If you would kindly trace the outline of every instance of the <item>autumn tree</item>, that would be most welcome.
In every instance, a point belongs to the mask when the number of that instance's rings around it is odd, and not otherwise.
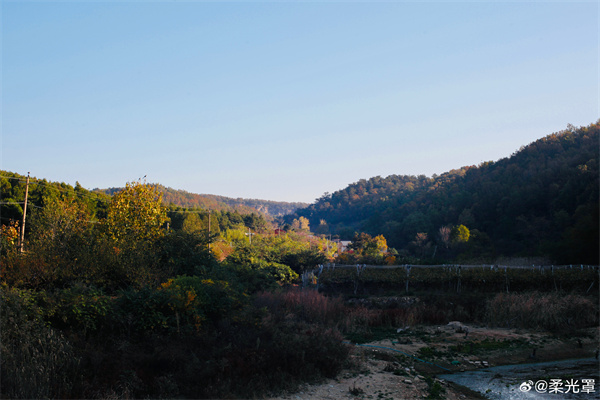
[[[104,268],[104,279],[112,285],[123,285],[132,284],[136,286],[144,286],[155,282],[160,276],[159,260],[153,256],[153,250],[159,239],[166,235],[166,229],[161,228],[168,221],[166,210],[161,201],[161,194],[154,186],[139,182],[127,183],[126,188],[114,195],[108,207],[107,216],[103,223],[105,243],[106,246],[102,252],[107,258],[100,263]]]
[[[385,263],[385,256],[388,249],[387,245],[387,241],[383,235],[379,235],[375,237],[363,232],[359,233],[355,233],[354,237],[351,243],[348,247],[354,254],[357,262],[375,264],[381,264]]]
[[[428,234],[424,232],[420,232],[416,234],[415,239],[411,243],[411,247],[415,250],[413,250],[418,257],[423,258],[429,253],[431,247],[431,243],[429,240]]]
[[[72,198],[61,199],[56,197],[50,197],[45,200],[45,207],[37,210],[33,215],[31,222],[32,230],[29,241],[33,250],[39,254],[43,254],[49,257],[55,256],[57,259],[66,260],[70,258],[76,258],[78,253],[86,246],[86,239],[90,233],[93,222],[86,206]]]
[[[17,248],[19,237],[20,228],[19,227],[19,223],[16,221],[12,221],[8,224],[4,225],[0,225],[0,254],[5,254],[8,252],[15,252]]]
[[[161,236],[164,232],[161,228],[167,221],[166,209],[162,204],[162,194],[153,186],[139,181],[137,182],[127,183],[125,188],[113,196],[109,205],[104,223],[107,235],[116,243],[120,244],[126,242],[130,242],[154,240]]]
[[[461,224],[462,225],[455,226],[452,228],[451,233],[451,239],[453,243],[465,243],[469,241],[470,233],[469,229],[465,226]]]
[[[302,216],[301,215],[298,219],[294,219],[292,223],[292,229],[296,231],[306,231],[306,232],[310,231],[309,223],[308,219]]]
[[[451,232],[451,228],[448,226],[444,226],[439,228],[439,237],[441,242],[445,248],[448,248],[450,243]]]

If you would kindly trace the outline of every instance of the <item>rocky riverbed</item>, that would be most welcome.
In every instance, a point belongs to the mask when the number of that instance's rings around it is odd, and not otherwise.
[[[315,385],[305,385],[294,393],[289,393],[270,399],[415,399],[434,398],[454,400],[459,399],[485,399],[486,395],[437,377],[443,374],[482,370],[499,365],[509,365],[579,358],[594,358],[599,348],[599,328],[593,328],[567,336],[557,336],[542,332],[529,332],[521,330],[492,328],[465,325],[457,322],[446,325],[409,327],[397,330],[390,338],[352,346],[352,356],[347,368],[334,379]]]

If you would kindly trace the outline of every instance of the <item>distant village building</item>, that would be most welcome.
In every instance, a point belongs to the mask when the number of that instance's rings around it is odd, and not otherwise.
[[[342,253],[346,251],[348,247],[352,242],[350,241],[344,241],[337,239],[335,239],[334,242],[336,242],[338,246],[338,253]]]

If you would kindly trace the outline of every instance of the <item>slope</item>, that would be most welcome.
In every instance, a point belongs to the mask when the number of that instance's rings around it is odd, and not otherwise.
[[[587,127],[571,128],[545,137],[523,147],[509,157],[475,166],[466,166],[434,177],[393,175],[385,178],[377,177],[357,182],[333,194],[326,194],[309,207],[298,211],[295,215],[308,218],[312,227],[325,224],[331,232],[349,240],[355,231],[363,231],[373,235],[384,234],[390,245],[399,249],[408,249],[414,245],[417,233],[425,233],[431,245],[444,248],[446,244],[440,237],[440,228],[462,224],[470,230],[472,239],[468,251],[471,256],[490,259],[500,256],[547,256],[558,262],[598,264],[598,216],[599,192],[598,175],[599,123]]]

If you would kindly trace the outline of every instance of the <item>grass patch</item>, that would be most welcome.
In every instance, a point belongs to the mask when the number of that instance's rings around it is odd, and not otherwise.
[[[426,359],[432,359],[444,356],[447,354],[443,351],[438,350],[432,347],[426,346],[427,347],[423,347],[418,350],[418,354],[419,358]]]

